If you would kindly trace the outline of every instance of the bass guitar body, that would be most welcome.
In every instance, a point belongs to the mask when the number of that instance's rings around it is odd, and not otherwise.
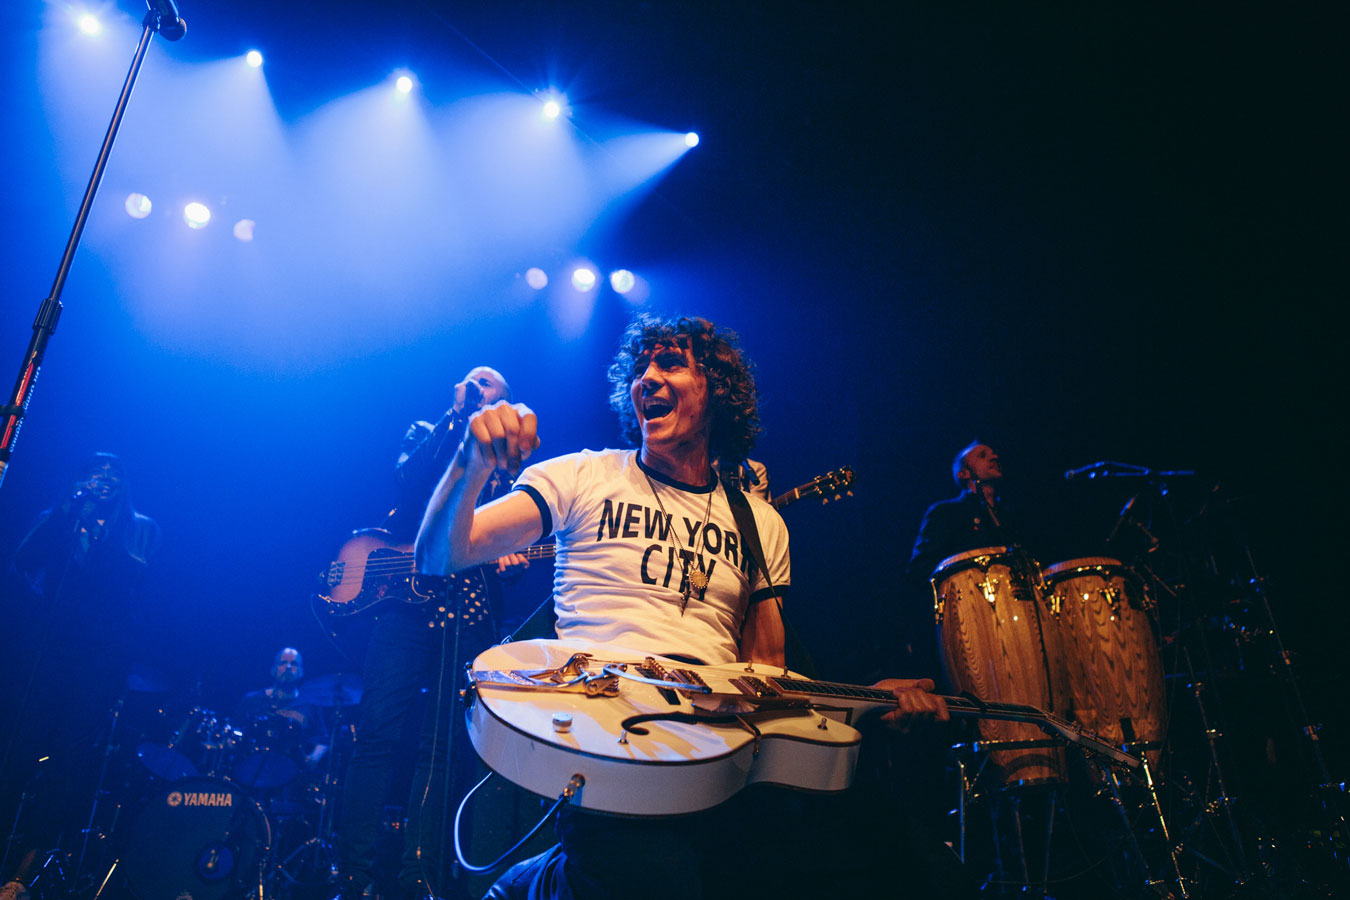
[[[445,579],[421,575],[413,571],[413,549],[411,545],[395,543],[389,533],[382,528],[359,529],[344,543],[323,577],[323,590],[317,595],[326,613],[338,616],[352,615],[387,600],[420,605],[438,597],[445,589]]]

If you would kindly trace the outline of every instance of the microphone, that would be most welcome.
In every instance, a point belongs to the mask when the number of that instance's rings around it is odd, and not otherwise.
[[[150,12],[158,15],[157,30],[162,37],[170,41],[176,41],[184,37],[186,30],[186,23],[179,16],[175,0],[147,0],[147,6]]]
[[[1096,462],[1085,466],[1065,471],[1063,477],[1067,480],[1072,480],[1078,477],[1086,475],[1089,478],[1095,478],[1100,470],[1105,469],[1109,463],[1103,462]]]

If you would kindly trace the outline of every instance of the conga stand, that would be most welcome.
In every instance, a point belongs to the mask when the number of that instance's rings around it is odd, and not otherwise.
[[[991,832],[992,868],[988,883],[997,883],[1002,893],[1015,885],[1021,888],[1014,893],[1045,897],[1048,889],[1052,843],[1059,795],[1057,786],[1049,786],[1047,794],[1042,863],[1037,881],[1032,881],[1027,857],[1022,809],[1026,788],[1014,787],[988,791]],[[962,862],[968,862],[968,813],[971,805],[982,797],[977,786],[994,752],[1064,747],[1064,742],[1055,739],[986,741],[978,739],[953,745],[958,777],[957,815],[958,819],[957,853]],[[1012,860],[1004,860],[1004,830],[1000,819],[1005,817],[1011,825]],[[1011,863],[1017,867],[1015,871],[1008,870]],[[1006,817],[999,816],[1006,810]]]

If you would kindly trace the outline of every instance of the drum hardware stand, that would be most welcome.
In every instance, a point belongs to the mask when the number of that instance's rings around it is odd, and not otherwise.
[[[1218,796],[1212,800],[1204,798],[1200,816],[1209,815],[1215,808],[1222,809],[1227,829],[1231,839],[1236,864],[1232,872],[1193,848],[1179,843],[1178,848],[1224,871],[1231,876],[1237,886],[1249,881],[1250,873],[1241,834],[1234,811],[1234,800],[1229,793],[1218,749],[1218,743],[1223,734],[1211,722],[1204,698],[1206,686],[1197,676],[1189,648],[1180,642],[1178,661],[1184,668],[1184,673],[1179,673],[1191,693],[1204,735],[1213,780],[1218,790]],[[1135,560],[1134,567],[1146,576],[1148,583],[1159,588],[1178,603],[1183,602],[1185,591],[1176,591],[1142,560]],[[1202,638],[1201,648],[1208,656],[1208,646]],[[1142,523],[1138,523],[1145,534],[1150,534]],[[1152,784],[1151,772],[1146,769],[1146,776]],[[1212,673],[1215,669],[1211,663],[1207,670]]]
[[[1234,801],[1228,790],[1218,752],[1218,743],[1224,735],[1211,723],[1204,700],[1205,684],[1195,677],[1195,672],[1189,649],[1182,645],[1181,652],[1189,678],[1187,683],[1193,696],[1204,734],[1214,780],[1218,790],[1218,796],[1211,801],[1207,800],[1204,812],[1216,807],[1222,809],[1228,829],[1234,844],[1234,853],[1237,865],[1233,877],[1236,884],[1244,884],[1249,880],[1250,874],[1240,830],[1234,812]]]
[[[292,886],[299,884],[298,879],[289,871],[292,865],[306,858],[315,863],[314,870],[328,872],[330,880],[335,879],[338,873],[338,858],[336,849],[331,839],[334,831],[334,798],[339,784],[335,759],[337,752],[337,738],[341,728],[342,714],[346,706],[342,701],[341,682],[339,680],[338,701],[333,714],[328,746],[329,751],[324,760],[323,788],[319,802],[320,812],[315,834],[298,847],[276,866],[274,877],[279,877]]]
[[[73,881],[78,884],[83,871],[91,837],[96,832],[95,823],[104,793],[104,786],[111,758],[118,748],[116,743],[118,726],[125,704],[125,692],[115,702],[110,711],[110,720],[98,777],[96,782],[88,819],[81,833],[81,849],[74,867]],[[107,836],[99,832],[100,838]]]
[[[99,887],[91,899],[92,900],[99,900],[112,877],[121,859],[114,859],[109,869]]]
[[[0,861],[0,877],[8,870],[8,862],[15,845],[21,836],[19,829],[25,804],[34,796],[30,789],[38,776],[40,770],[36,769],[29,777],[20,793],[17,806],[7,840],[4,854]],[[39,767],[50,759],[45,755],[36,763]]]
[[[1126,752],[1137,756],[1141,762],[1140,771],[1143,777],[1143,782],[1170,858],[1172,872],[1182,900],[1187,898],[1186,880],[1181,870],[1178,852],[1178,845],[1174,844],[1157,789],[1157,785],[1147,755],[1147,750],[1160,748],[1160,742],[1137,742],[1132,720],[1126,716],[1120,722],[1125,743],[1124,748]],[[1115,802],[1125,822],[1128,839],[1143,861],[1142,853],[1132,829],[1129,824],[1119,791],[1119,783],[1114,771],[1108,771],[1108,782]],[[1152,886],[1161,886],[1154,882],[1148,882]]]
[[[1332,831],[1339,831],[1343,841],[1350,842],[1350,837],[1344,805],[1345,783],[1334,781],[1327,767],[1320,741],[1321,724],[1313,723],[1308,713],[1294,668],[1293,657],[1283,644],[1265,588],[1265,580],[1258,572],[1248,544],[1244,540],[1242,549],[1250,572],[1249,583],[1260,602],[1270,635],[1274,642],[1280,669],[1285,677],[1298,717],[1297,721],[1315,763],[1317,778],[1316,793],[1323,811],[1329,817]],[[1343,868],[1350,866],[1350,857],[1341,854],[1339,861]],[[1332,856],[1337,857],[1334,840],[1329,842]]]

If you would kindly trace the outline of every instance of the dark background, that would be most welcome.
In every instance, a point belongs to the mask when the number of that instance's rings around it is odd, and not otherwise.
[[[759,368],[765,432],[756,456],[769,464],[777,492],[845,464],[859,473],[854,498],[822,508],[803,504],[784,513],[793,534],[793,618],[829,675],[865,678],[887,648],[930,641],[921,623],[898,635],[893,613],[925,602],[903,592],[901,570],[926,505],[954,493],[948,470],[954,450],[977,436],[999,450],[1034,553],[1046,563],[1098,547],[1136,484],[1065,484],[1062,472],[1102,458],[1200,472],[1195,485],[1172,485],[1183,518],[1216,480],[1226,517],[1244,529],[1334,760],[1345,757],[1344,704],[1333,691],[1345,627],[1340,418],[1334,370],[1342,342],[1344,228],[1343,29],[1318,7],[1215,4],[1163,9],[1148,4],[1086,9],[1020,4],[431,3],[184,2],[190,35],[171,52],[207,61],[263,46],[271,91],[284,121],[409,64],[425,86],[491,81],[500,90],[569,82],[579,130],[589,106],[704,137],[629,213],[562,249],[623,260],[637,272],[659,273],[646,308],[705,315],[738,330]],[[106,260],[82,252],[65,293],[66,308],[0,496],[0,552],[10,553],[37,512],[63,493],[78,462],[94,449],[118,452],[131,468],[136,506],[161,523],[165,542],[143,594],[142,652],[220,709],[262,682],[270,655],[285,643],[303,648],[311,676],[356,666],[323,637],[307,604],[315,579],[350,529],[377,523],[392,497],[392,464],[408,421],[438,416],[462,372],[479,361],[497,366],[539,415],[544,453],[615,444],[618,432],[605,405],[603,372],[631,306],[605,289],[582,336],[561,339],[538,306],[497,306],[493,286],[476,286],[472,312],[408,332],[399,345],[313,366],[232,358],[153,341],[123,309]],[[16,370],[37,304],[49,286],[84,180],[63,175],[42,113],[34,37],[44,5],[30,0],[4,4],[6,205],[3,352]],[[369,307],[369,329],[381,329],[381,291],[366,284],[328,302]],[[546,596],[548,576],[536,569],[515,592],[519,608]],[[88,147],[58,149],[92,159],[108,112],[97,114]]]

